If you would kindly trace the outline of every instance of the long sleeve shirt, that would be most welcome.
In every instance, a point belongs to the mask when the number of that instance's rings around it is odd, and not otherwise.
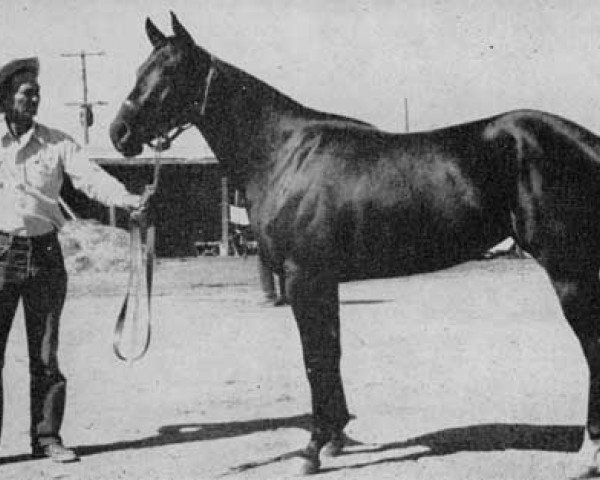
[[[90,198],[109,206],[126,206],[125,199],[129,194],[124,185],[88,158],[77,143],[70,137],[61,131],[36,123],[24,134],[19,138],[14,137],[5,121],[0,120],[0,231],[25,236],[34,236],[43,234],[63,226],[65,219],[59,206],[59,196],[65,175],[69,176],[75,188],[81,191]]]

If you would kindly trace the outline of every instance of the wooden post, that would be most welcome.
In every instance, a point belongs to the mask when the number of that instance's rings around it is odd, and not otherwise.
[[[221,191],[222,195],[221,202],[222,231],[222,235],[220,252],[220,256],[228,256],[229,252],[229,205],[228,188],[227,177],[223,176],[221,179]]]
[[[108,207],[109,209],[109,225],[112,227],[116,227],[116,209],[114,205],[112,205]]]

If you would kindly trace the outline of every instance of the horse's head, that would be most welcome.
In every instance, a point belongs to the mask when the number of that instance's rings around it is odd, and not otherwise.
[[[144,144],[149,144],[157,139],[163,139],[163,148],[168,148],[170,131],[189,124],[203,111],[212,70],[211,56],[196,45],[190,34],[180,23],[175,15],[171,12],[173,36],[167,37],[154,25],[150,19],[146,19],[146,33],[153,47],[151,54],[138,69],[135,86],[120,108],[110,127],[110,137],[115,148],[127,157],[141,154]]]

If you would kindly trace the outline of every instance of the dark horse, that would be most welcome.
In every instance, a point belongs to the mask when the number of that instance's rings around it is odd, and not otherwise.
[[[194,125],[199,129],[236,188],[243,189],[248,200],[250,219],[263,256],[275,272],[285,275],[286,288],[301,337],[305,367],[312,395],[313,431],[304,453],[304,472],[318,471],[320,449],[340,453],[349,416],[340,373],[339,282],[365,278],[396,276],[441,269],[479,256],[488,249],[510,235],[546,269],[566,317],[580,341],[590,368],[589,407],[585,447],[591,446],[590,463],[596,453],[600,435],[600,138],[564,118],[537,111],[514,111],[460,125],[420,133],[392,134],[360,121],[307,108],[250,75],[202,50],[172,13],[173,36],[166,37],[148,18],[145,28],[154,50],[137,71],[137,82],[110,127],[113,146],[127,157],[141,153],[143,144],[166,138],[179,126]]]

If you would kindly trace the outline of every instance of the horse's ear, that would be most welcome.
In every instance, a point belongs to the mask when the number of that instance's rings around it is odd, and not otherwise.
[[[156,48],[162,45],[166,42],[166,37],[155,25],[148,17],[145,25],[147,35],[152,45]]]
[[[173,31],[176,37],[184,40],[188,43],[193,45],[195,43],[192,37],[179,21],[176,15],[172,11],[170,12],[171,18]]]

